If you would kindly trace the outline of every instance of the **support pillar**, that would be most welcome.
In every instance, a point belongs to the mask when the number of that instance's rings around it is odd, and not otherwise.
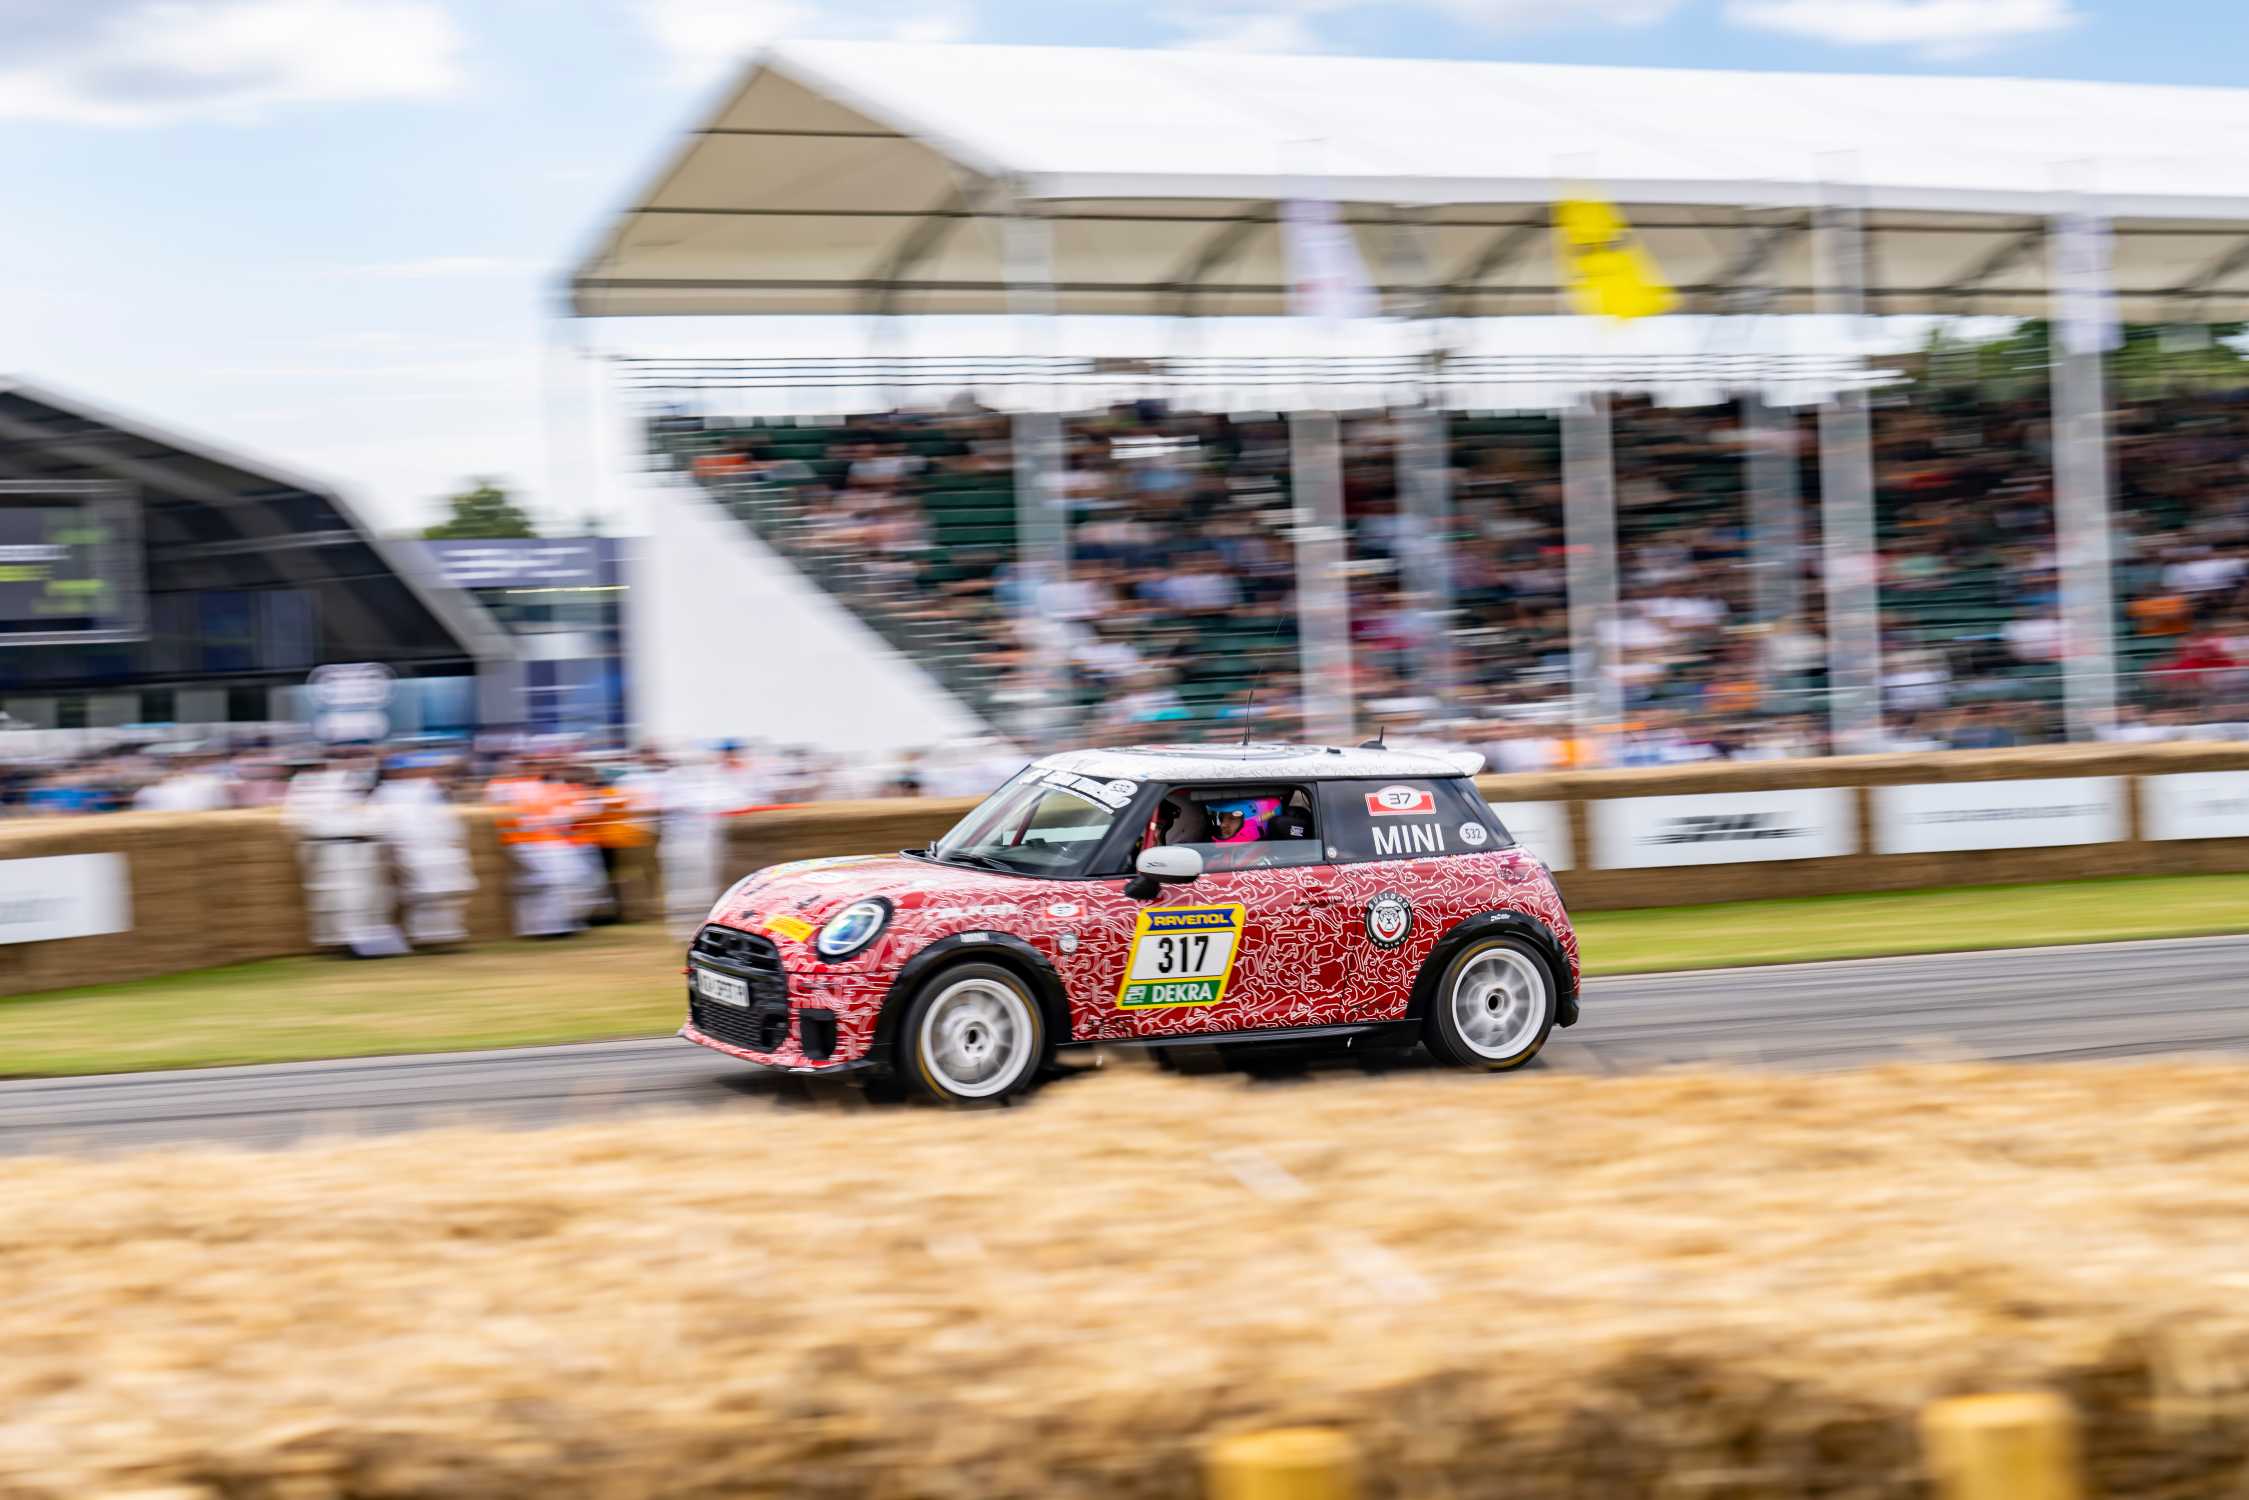
[[[1819,412],[1822,539],[1831,742],[1834,753],[1871,753],[1882,746],[1881,655],[1871,427],[1865,388],[1854,380],[1838,386]],[[1844,320],[1855,339],[1866,310],[1862,214],[1855,195],[1831,190],[1815,217],[1816,306],[1821,313]]]
[[[1352,687],[1339,419],[1330,411],[1297,411],[1290,418],[1292,500],[1296,514],[1295,542],[1302,709],[1305,738],[1311,743],[1346,744],[1351,740],[1354,712]]]
[[[2117,332],[2108,310],[2108,232],[2105,223],[2090,214],[2075,212],[2058,216],[2049,227],[2053,316],[2049,325],[2056,526],[2064,646],[2063,681],[2066,736],[2074,742],[2098,739],[2115,727],[2117,699],[2111,554],[2112,546],[2103,359]]]
[[[1582,764],[1605,765],[1622,716],[1621,678],[1618,669],[1618,590],[1616,560],[1616,510],[1609,397],[1604,389],[1586,392],[1561,414],[1562,472],[1573,719],[1578,739],[1590,749]]]
[[[1756,390],[1741,397],[1752,564],[1752,609],[1757,623],[1767,627],[1798,616],[1802,606],[1800,570],[1802,539],[1797,422],[1791,411],[1770,405],[1763,390]]]
[[[1395,483],[1401,520],[1400,581],[1425,632],[1415,663],[1417,686],[1446,712],[1456,707],[1459,687],[1454,638],[1456,624],[1451,553],[1453,527],[1449,438],[1440,380],[1442,351],[1434,347],[1420,352],[1423,377],[1415,404],[1393,412]],[[1394,227],[1394,282],[1403,289],[1399,311],[1410,330],[1434,329],[1439,308],[1430,227],[1422,218],[1402,218]]]
[[[1052,378],[1055,306],[1053,286],[1051,228],[1042,211],[1017,194],[1003,227],[1009,306],[1017,321],[1020,352],[1031,377],[1017,388],[1019,405],[1012,422],[1017,534],[1018,636],[1029,663],[1022,679],[1023,700],[1017,727],[1026,749],[1038,753],[1054,748],[1073,730],[1068,711],[1068,642],[1065,627],[1050,611],[1054,596],[1069,575],[1069,544],[1066,504],[1059,482],[1063,464],[1062,425]]]

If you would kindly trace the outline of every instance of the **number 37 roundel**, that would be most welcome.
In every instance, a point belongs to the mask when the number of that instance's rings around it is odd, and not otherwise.
[[[1138,919],[1117,1005],[1124,1009],[1216,1005],[1222,1000],[1238,951],[1245,909],[1240,903],[1210,906],[1143,909]]]

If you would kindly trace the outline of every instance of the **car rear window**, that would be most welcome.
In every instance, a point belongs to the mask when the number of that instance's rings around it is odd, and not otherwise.
[[[1504,828],[1466,777],[1444,777],[1322,782],[1323,831],[1330,858],[1337,863],[1410,859],[1488,852],[1513,845]]]

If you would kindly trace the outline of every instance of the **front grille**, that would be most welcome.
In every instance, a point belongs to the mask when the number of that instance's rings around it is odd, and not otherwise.
[[[711,1002],[690,991],[690,1018],[697,1029],[722,1042],[756,1052],[774,1052],[787,1042],[791,1020],[786,977],[775,945],[765,937],[710,925],[697,934],[693,947],[694,955],[716,961],[713,966],[747,979],[751,1003],[745,1008]]]

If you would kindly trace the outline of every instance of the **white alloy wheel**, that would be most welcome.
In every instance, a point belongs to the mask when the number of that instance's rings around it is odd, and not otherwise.
[[[1463,1066],[1496,1070],[1526,1063],[1543,1045],[1555,1019],[1558,1004],[1547,966],[1521,942],[1496,936],[1472,944],[1450,962],[1435,1002],[1428,1039],[1440,1058]]]
[[[943,1100],[976,1101],[998,1098],[1025,1081],[1035,1066],[1044,1042],[1035,1003],[1015,984],[995,970],[979,966],[970,971],[941,977],[932,994],[918,1005],[914,1025],[914,1061],[927,1091]]]

